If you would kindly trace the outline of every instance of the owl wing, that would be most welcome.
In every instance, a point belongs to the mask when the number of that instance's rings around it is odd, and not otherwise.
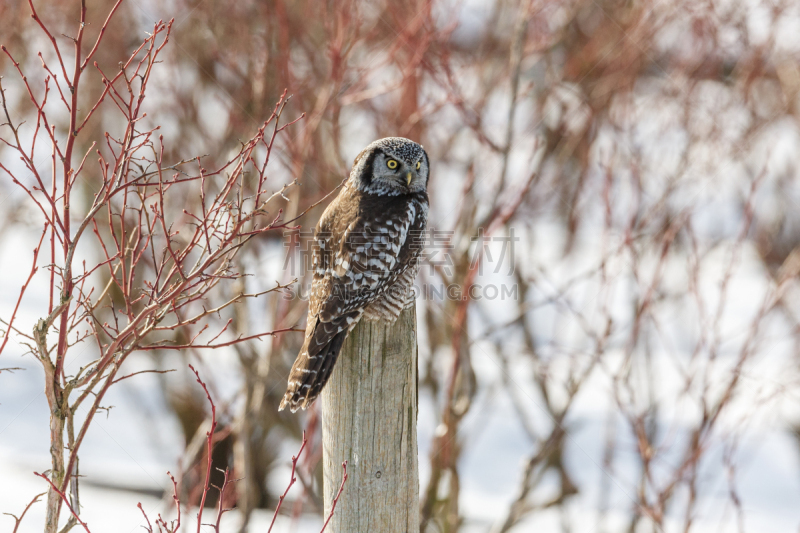
[[[316,228],[313,252],[313,276],[305,341],[290,373],[288,389],[281,404],[281,409],[287,405],[293,410],[310,405],[319,393],[329,377],[346,335],[358,322],[368,305],[383,294],[411,264],[415,264],[421,247],[414,231],[422,217],[416,202],[401,202],[391,198],[362,194],[353,191],[338,198],[326,210]]]
[[[309,314],[318,316],[321,322],[328,322],[364,307],[382,293],[409,264],[411,258],[419,256],[420,246],[415,241],[414,227],[419,210],[413,202],[390,202],[384,197],[373,197],[365,194],[363,199],[351,208],[344,202],[335,210],[324,215],[317,229],[313,268],[312,295]]]

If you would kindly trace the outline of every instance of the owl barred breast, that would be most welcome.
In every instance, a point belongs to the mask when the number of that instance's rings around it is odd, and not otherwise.
[[[349,331],[362,319],[395,321],[403,309],[413,303],[412,285],[419,269],[419,260],[428,213],[427,183],[429,176],[428,156],[420,144],[404,138],[390,137],[373,142],[357,156],[349,177],[339,194],[326,209],[316,227],[313,251],[313,276],[304,342],[290,372],[287,389],[278,410],[289,407],[292,412],[310,406],[320,393],[328,379]]]

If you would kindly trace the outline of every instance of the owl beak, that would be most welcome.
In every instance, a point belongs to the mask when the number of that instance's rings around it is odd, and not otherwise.
[[[412,180],[412,174],[409,170],[409,172],[407,172],[407,177],[406,175],[407,182],[407,186],[410,186],[410,184]]]

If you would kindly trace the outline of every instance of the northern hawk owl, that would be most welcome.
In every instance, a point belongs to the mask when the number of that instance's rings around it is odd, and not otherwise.
[[[429,176],[429,161],[426,153],[420,144],[404,138],[390,137],[373,142],[356,157],[349,177],[339,194],[326,209],[316,227],[312,254],[314,270],[304,342],[295,361],[288,379],[288,386],[279,408],[289,407],[293,411],[310,406],[320,393],[329,378],[345,339],[361,318],[395,321],[404,308],[413,303],[412,286],[419,268],[419,259],[428,212],[427,184]]]

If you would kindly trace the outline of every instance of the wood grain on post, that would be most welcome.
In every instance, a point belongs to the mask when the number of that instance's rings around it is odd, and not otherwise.
[[[395,324],[362,320],[348,336],[329,381],[322,394],[323,425],[324,505],[327,516],[340,485],[342,476],[342,462],[347,460],[348,478],[327,532],[336,533],[410,533],[419,531],[419,488],[417,446],[417,345],[415,309],[413,305],[403,310]]]

